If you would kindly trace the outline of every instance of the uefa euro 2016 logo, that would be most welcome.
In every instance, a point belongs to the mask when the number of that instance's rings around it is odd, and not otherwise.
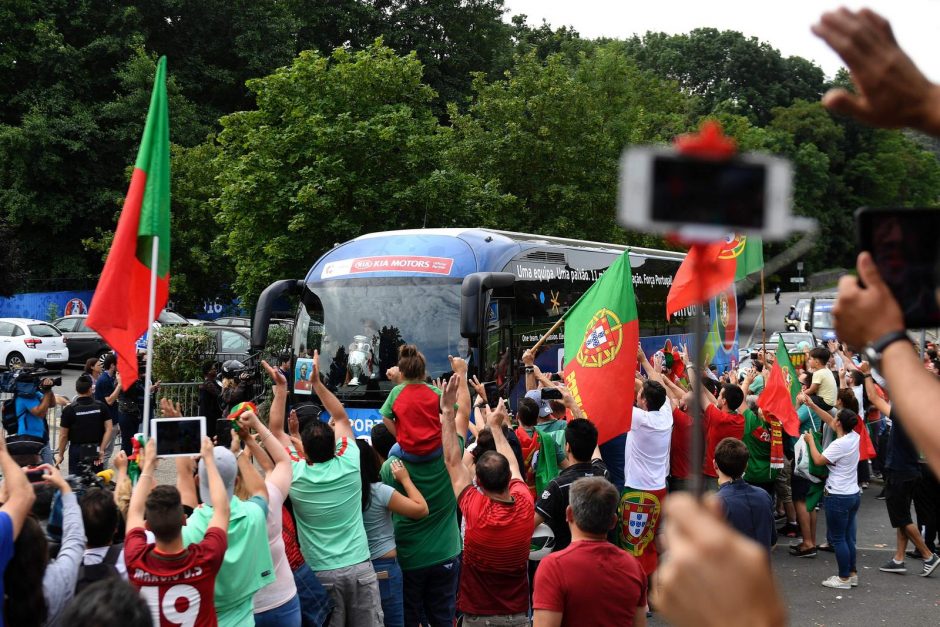
[[[63,315],[67,316],[72,315],[82,315],[87,314],[87,307],[81,298],[73,298],[65,306]]]

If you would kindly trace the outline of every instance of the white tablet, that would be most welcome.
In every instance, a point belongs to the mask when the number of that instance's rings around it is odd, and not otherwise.
[[[199,455],[201,450],[202,438],[206,436],[206,419],[203,415],[196,417],[181,417],[153,419],[150,423],[151,429],[151,436],[155,441],[157,457],[195,456]]]

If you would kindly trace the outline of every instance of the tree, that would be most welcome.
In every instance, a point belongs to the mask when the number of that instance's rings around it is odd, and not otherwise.
[[[448,103],[464,104],[464,100],[470,93],[472,73],[481,72],[493,78],[508,68],[504,65],[511,47],[510,26],[501,20],[505,10],[503,0],[370,0],[380,15],[378,32],[386,44],[403,55],[413,51],[424,65],[424,80],[438,93],[437,108],[439,113],[444,113]]]
[[[580,56],[576,64],[560,53],[541,61],[534,51],[517,58],[515,69],[503,80],[488,82],[479,75],[474,84],[475,98],[465,115],[451,108],[455,138],[446,156],[453,169],[475,175],[514,200],[512,210],[480,216],[484,225],[513,230],[608,241],[625,241],[646,244],[655,241],[635,235],[626,236],[614,222],[619,156],[628,143],[664,142],[689,127],[688,102],[673,86],[637,69],[618,45],[610,44]]]
[[[311,51],[302,52],[292,65],[248,84],[258,102],[257,110],[236,113],[223,118],[217,161],[221,194],[213,202],[220,225],[226,232],[223,245],[234,262],[236,292],[250,302],[272,279],[303,276],[316,257],[334,244],[370,231],[405,227],[446,225],[463,218],[465,212],[483,204],[492,191],[465,174],[452,176],[440,168],[441,143],[447,139],[431,110],[435,93],[422,80],[423,67],[414,53],[402,58],[378,41],[359,53],[339,48],[328,58]]]
[[[686,92],[699,97],[698,115],[706,115],[720,109],[744,115],[761,126],[769,121],[773,107],[789,105],[794,99],[817,100],[821,96],[824,78],[822,70],[807,60],[797,57],[785,58],[772,46],[753,37],[748,38],[736,31],[719,31],[713,28],[698,28],[687,34],[673,35],[649,32],[643,38],[635,37],[624,43],[641,68],[648,69],[663,77],[677,81]]]

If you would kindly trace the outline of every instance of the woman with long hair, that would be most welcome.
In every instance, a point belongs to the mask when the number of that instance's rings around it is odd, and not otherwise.
[[[391,513],[416,520],[426,517],[429,512],[427,502],[414,484],[404,464],[398,460],[391,461],[391,471],[395,479],[406,490],[404,495],[382,481],[380,475],[382,463],[378,454],[367,441],[357,438],[356,443],[360,450],[360,468],[362,484],[362,498],[363,518],[373,566],[379,578],[382,605],[386,627],[404,626],[403,590],[403,576],[397,560],[397,551]]]

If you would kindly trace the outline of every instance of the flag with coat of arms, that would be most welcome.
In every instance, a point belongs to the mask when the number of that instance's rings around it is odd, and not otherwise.
[[[638,318],[628,251],[617,259],[583,295],[565,315],[565,358],[564,381],[583,412],[597,427],[600,445],[629,430],[632,414],[634,377],[639,336]]]

